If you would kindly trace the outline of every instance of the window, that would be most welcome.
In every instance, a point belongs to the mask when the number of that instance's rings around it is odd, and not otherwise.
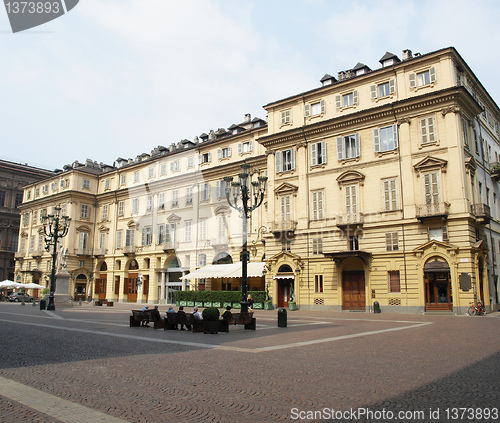
[[[79,263],[79,268],[83,268],[85,266],[85,262],[84,260],[80,260]]]
[[[199,254],[198,257],[198,266],[201,267],[205,266],[206,264],[206,254]]]
[[[428,237],[429,241],[434,240],[444,242],[448,242],[449,240],[447,226],[442,226],[444,227],[434,228],[429,228],[428,231]]]
[[[248,153],[252,151],[253,149],[253,143],[251,139],[250,141],[238,144],[238,153],[241,154]]]
[[[336,107],[337,109],[341,109],[345,108],[352,107],[358,103],[358,92],[357,90],[353,91],[353,92],[342,95],[337,95],[336,98]]]
[[[323,293],[323,275],[315,275],[315,292],[318,293]]]
[[[160,166],[160,173],[161,175],[165,175],[166,173],[166,169],[167,167],[165,163],[162,163]]]
[[[147,197],[146,211],[149,212],[151,212],[153,208],[153,196],[152,194],[148,194]]]
[[[197,157],[199,157],[199,164],[209,163],[211,160],[211,153],[209,152],[201,154]]]
[[[226,188],[229,188],[230,186],[226,181],[222,180],[218,181],[216,181],[216,194],[217,198],[225,198],[226,196]]]
[[[83,182],[83,188],[86,189],[90,189],[90,180],[86,179],[84,179]]]
[[[324,202],[324,192],[322,191],[316,191],[312,192],[312,220],[322,220],[324,217],[324,212],[323,208]]]
[[[137,172],[134,172],[134,182],[139,182],[140,180],[140,175],[139,171],[135,171]]]
[[[193,187],[186,187],[186,205],[188,205],[192,204],[193,200]]]
[[[33,211],[33,225],[37,224],[37,219],[38,213],[35,209],[35,211]]]
[[[29,251],[32,252],[34,251],[35,237],[36,236],[30,236],[30,244]]]
[[[131,228],[133,229],[127,229],[126,232],[125,246],[128,247],[134,247],[135,245],[135,228]]]
[[[207,238],[207,219],[200,219],[199,224],[199,240],[206,240]]]
[[[23,216],[23,226],[28,226],[29,224],[29,213],[24,213]]]
[[[359,240],[358,236],[354,235],[356,236],[348,236],[348,249],[351,251],[355,251],[359,250]]]
[[[103,232],[104,233],[100,233],[99,248],[102,250],[106,249],[106,236],[107,234]]]
[[[283,222],[287,222],[291,220],[291,196],[287,195],[281,197],[281,221]]]
[[[142,246],[150,246],[152,243],[152,227],[150,226],[146,227],[143,227],[142,230]]]
[[[396,210],[398,205],[397,202],[397,198],[396,179],[383,180],[384,200],[384,210],[387,211]]]
[[[123,232],[122,230],[118,230],[116,234],[116,247],[117,249],[121,249],[123,244]]]
[[[103,205],[102,210],[102,220],[107,220],[108,218],[108,211],[109,207],[108,204],[104,204],[106,205]]]
[[[48,185],[43,185],[42,188],[42,192],[43,194],[47,194],[48,192]]]
[[[20,252],[23,253],[25,252],[26,246],[26,237],[22,237],[21,239]]]
[[[353,214],[357,213],[357,185],[351,185],[349,186],[345,186],[345,200],[346,214]]]
[[[149,167],[151,168],[148,168],[148,177],[149,179],[154,178],[155,174],[154,168],[153,167]]]
[[[188,157],[187,162],[187,167],[189,168],[193,168],[194,166],[194,157]]]
[[[124,214],[124,201],[119,201],[118,204],[118,216],[123,216]]]
[[[436,80],[436,74],[435,69],[436,68],[432,67],[425,71],[417,73],[409,73],[409,81],[410,89],[418,89],[419,87],[423,87],[435,82]]]
[[[67,216],[67,207],[66,203],[62,203],[64,204],[61,204],[61,216]]]
[[[52,182],[51,185],[51,189],[52,191],[56,191],[57,190],[57,186],[58,186],[56,182]]]
[[[228,227],[227,223],[227,219],[226,215],[217,215],[218,231],[218,235],[220,239],[224,239],[227,235],[227,231]]]
[[[170,163],[170,168],[171,172],[176,172],[180,170],[180,162],[181,161],[177,160]]]
[[[170,223],[172,224],[166,224],[165,228],[166,230],[165,238],[165,242],[175,242],[176,238],[176,224],[174,223]]]
[[[105,181],[105,185],[104,189],[107,190],[111,189],[110,188],[111,179],[110,181],[110,179],[106,179]]]
[[[282,252],[291,252],[291,241],[282,241],[281,244],[282,248]]]
[[[386,251],[397,251],[399,250],[398,241],[398,234],[397,230],[392,232],[386,232]]]
[[[161,210],[165,209],[165,193],[159,193],[158,206]]]
[[[205,184],[201,184],[200,189],[200,201],[205,201],[209,200],[210,195],[209,197],[210,185],[207,183],[203,183]]]
[[[89,206],[84,204],[81,205],[81,210],[80,217],[83,219],[88,219],[89,217]]]
[[[440,200],[438,174],[436,172],[424,174],[424,181],[425,203],[426,205],[434,204],[434,205],[438,204]]]
[[[321,165],[326,163],[326,141],[323,141],[311,144],[311,166]]]
[[[80,232],[79,235],[79,242],[78,247],[80,250],[87,249],[88,247],[88,238],[89,234],[86,232]]]
[[[370,90],[371,98],[373,99],[385,97],[395,93],[395,80],[391,80],[377,85],[372,85],[370,86]]]
[[[157,226],[157,244],[159,245],[164,243],[165,241],[165,226],[162,224],[161,224]]]
[[[312,254],[316,255],[324,253],[323,252],[323,239],[321,238],[313,238],[312,241]]]
[[[6,192],[4,191],[0,191],[0,207],[5,207]]]
[[[47,209],[44,209],[40,210],[39,220],[40,219],[39,223],[42,224],[43,224],[44,220],[44,217],[48,216],[47,215]]]
[[[39,234],[38,237],[38,242],[37,249],[40,253],[43,249],[44,240],[44,236],[43,234]]]
[[[185,220],[184,233],[184,241],[187,242],[191,242],[192,238],[192,222],[191,220],[187,220],[186,222]]]
[[[388,272],[389,284],[389,292],[392,293],[400,293],[400,272],[398,271],[390,271]]]
[[[322,100],[314,103],[306,104],[305,105],[305,117],[309,117],[318,116],[325,113],[325,102],[326,101]]]
[[[279,173],[289,171],[295,169],[295,149],[291,148],[286,150],[275,153],[276,167],[276,172]]]
[[[39,188],[35,188],[35,197],[39,197],[40,193],[40,192]]]
[[[360,140],[359,133],[355,134],[337,138],[337,155],[339,161],[344,160],[355,158],[360,156]]]
[[[398,148],[398,135],[397,124],[394,125],[378,128],[373,129],[374,147],[375,152],[381,152],[390,151],[394,150]]]
[[[218,149],[217,152],[218,159],[222,159],[231,157],[231,147],[225,147],[227,148]]]
[[[291,124],[291,109],[286,110],[282,111],[281,110],[280,116],[281,114],[281,125],[287,125]]]
[[[177,189],[172,191],[172,207],[177,207],[179,204],[179,189],[178,191]]]
[[[465,146],[469,147],[469,138],[468,133],[469,127],[468,123],[466,119],[462,117],[462,121],[463,137]]]
[[[120,178],[120,183],[121,185],[125,185],[126,183],[126,175],[121,175]]]
[[[434,142],[436,141],[434,119],[433,117],[430,117],[426,118],[420,119],[420,123],[421,143],[424,144]]]
[[[137,214],[139,209],[139,199],[135,198],[136,199],[132,199],[132,214]]]

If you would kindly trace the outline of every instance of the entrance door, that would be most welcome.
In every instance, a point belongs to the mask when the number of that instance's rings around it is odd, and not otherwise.
[[[107,275],[101,275],[102,277],[98,279],[95,280],[95,294],[97,294],[99,299],[106,299],[106,289]]]
[[[137,284],[138,280],[138,273],[129,273],[129,278],[125,278],[124,294],[128,295],[127,296],[127,302],[137,302],[137,298],[138,288]]]
[[[452,310],[453,306],[450,278],[450,272],[426,272],[424,276],[426,292],[426,305],[425,307],[426,311],[433,310]]]
[[[86,284],[84,283],[76,283],[75,286],[75,293],[74,298],[75,296],[75,301],[80,301],[80,300],[84,301],[86,299],[85,292]]]
[[[290,288],[293,281],[293,279],[279,279],[278,282],[278,307],[288,307],[290,299]]]
[[[365,294],[365,283],[364,272],[342,272],[343,308],[343,310],[360,310],[365,311],[366,307]]]

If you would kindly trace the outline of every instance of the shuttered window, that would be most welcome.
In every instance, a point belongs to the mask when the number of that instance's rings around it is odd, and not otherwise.
[[[394,150],[398,148],[398,135],[397,124],[393,125],[379,128],[375,128],[373,131],[374,147],[374,152],[381,152],[390,151]]]
[[[400,286],[400,272],[398,271],[390,271],[388,272],[389,282],[389,292],[392,293],[398,293],[401,291]]]
[[[326,141],[322,141],[315,143],[311,144],[311,166],[322,165],[320,164],[325,164],[327,160],[326,151]]]
[[[383,181],[384,197],[384,210],[386,211],[397,210],[397,198],[396,179],[392,179]]]
[[[421,143],[424,144],[436,141],[435,130],[434,118],[432,117],[428,117],[426,118],[420,119],[420,121]]]
[[[438,174],[435,172],[424,175],[425,202],[427,204],[439,204],[439,187]]]
[[[315,191],[313,192],[312,193],[312,220],[322,220],[324,217],[323,205],[324,203],[324,192],[322,191]]]
[[[337,138],[337,154],[338,160],[345,160],[355,158],[360,156],[360,140],[359,133],[351,135]]]
[[[346,186],[345,189],[345,199],[346,213],[349,214],[353,214],[357,213],[357,187],[356,185],[352,185],[350,186]]]

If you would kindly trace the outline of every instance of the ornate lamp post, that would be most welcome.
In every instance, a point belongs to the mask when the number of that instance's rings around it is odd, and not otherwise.
[[[49,302],[47,306],[47,310],[55,310],[54,299],[54,295],[56,287],[56,265],[58,240],[66,235],[67,235],[71,218],[67,216],[60,216],[61,207],[57,206],[54,209],[54,214],[45,216],[43,217],[44,233],[46,237],[45,241],[46,243],[46,250],[49,251],[51,246],[53,247],[52,254],[52,267],[50,281],[50,285]]]
[[[251,213],[262,204],[266,188],[267,181],[267,177],[258,177],[257,181],[252,181],[249,172],[250,165],[244,164],[240,166],[242,171],[238,176],[238,182],[233,182],[233,177],[225,177],[226,187],[226,197],[230,206],[238,211],[242,214],[243,228],[243,242],[241,258],[242,264],[242,287],[241,313],[248,312],[247,292],[248,288],[247,273],[248,256],[247,243],[248,234],[247,227],[247,221],[250,217]],[[239,202],[241,199],[241,206]]]

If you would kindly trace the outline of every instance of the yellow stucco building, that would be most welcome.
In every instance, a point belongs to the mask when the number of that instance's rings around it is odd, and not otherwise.
[[[181,276],[213,262],[238,261],[241,244],[241,219],[225,202],[223,176],[235,176],[243,162],[250,164],[253,177],[267,175],[268,187],[264,205],[254,212],[249,227],[253,261],[265,261],[265,282],[275,306],[286,307],[293,299],[300,308],[339,310],[370,310],[377,301],[383,311],[417,312],[436,311],[463,313],[475,298],[483,300],[489,310],[498,304],[497,265],[500,248],[499,203],[500,110],[454,47],[423,55],[405,50],[400,58],[388,52],[380,59],[381,67],[373,70],[361,63],[335,77],[325,74],[318,88],[266,104],[267,121],[245,117],[245,122],[166,148],[158,148],[133,160],[120,159],[110,167],[91,162],[66,168],[58,177],[26,187],[16,277],[22,280],[42,280],[50,270],[43,265],[49,258],[32,252],[41,250],[39,217],[52,204],[61,204],[73,219],[69,236],[62,241],[69,252],[70,294],[87,296],[90,290],[103,298],[118,301],[171,302],[171,290],[188,288]],[[211,288],[211,280],[198,280],[190,289]]]

